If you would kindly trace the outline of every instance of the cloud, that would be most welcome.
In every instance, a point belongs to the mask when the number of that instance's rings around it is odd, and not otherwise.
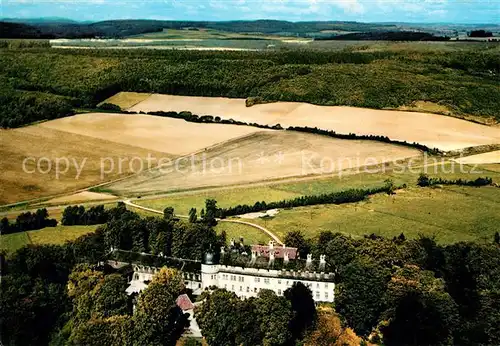
[[[357,0],[340,0],[334,2],[336,6],[341,8],[347,13],[352,13],[357,14],[364,13],[365,11],[365,7]]]

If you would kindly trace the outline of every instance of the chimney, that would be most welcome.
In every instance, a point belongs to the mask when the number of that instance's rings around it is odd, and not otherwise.
[[[310,267],[312,264],[312,254],[307,254],[306,265],[306,267]]]
[[[275,254],[274,251],[270,251],[269,254],[269,266],[271,266],[274,262],[275,258]]]
[[[251,253],[251,263],[255,263],[257,256],[257,252],[254,250],[252,250]]]
[[[324,269],[326,265],[326,255],[322,254],[321,256],[320,254],[320,259],[319,268],[320,270],[324,270]]]

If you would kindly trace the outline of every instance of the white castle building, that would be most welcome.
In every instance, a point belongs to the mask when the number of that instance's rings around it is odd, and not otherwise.
[[[235,251],[233,241],[229,253],[225,248],[221,248],[220,260],[216,262],[214,253],[206,253],[203,263],[198,262],[199,266],[190,266],[190,271],[182,270],[185,281],[186,287],[192,290],[194,295],[199,295],[202,291],[217,288],[223,288],[234,293],[240,297],[247,298],[256,296],[261,289],[268,289],[274,291],[277,295],[281,295],[296,282],[300,282],[307,286],[312,292],[313,299],[317,302],[334,302],[335,279],[334,273],[329,272],[325,256],[321,255],[319,260],[313,260],[312,255],[307,255],[306,261],[297,259],[297,248],[274,246],[273,241],[267,246],[256,245],[252,246],[251,256]],[[147,287],[147,285],[159,268],[134,265],[132,279],[127,290],[128,294],[138,293]]]

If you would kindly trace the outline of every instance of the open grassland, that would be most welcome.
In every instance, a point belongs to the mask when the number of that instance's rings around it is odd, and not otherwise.
[[[99,226],[55,226],[33,231],[15,233],[0,236],[0,249],[5,251],[8,253],[12,253],[25,245],[32,244],[63,244],[67,241],[73,240],[81,236],[94,231]]]
[[[372,141],[334,139],[324,136],[288,131],[263,131],[219,145],[168,166],[164,166],[106,186],[105,189],[119,195],[128,195],[149,194],[198,188],[242,184],[274,179],[301,176],[330,174],[342,170],[405,159],[409,157],[420,157],[420,151],[406,147]]]
[[[480,167],[478,168],[485,170],[485,171],[494,172],[499,172],[500,174],[500,164],[482,164],[478,166]]]
[[[165,29],[160,32],[154,32],[131,36],[129,39],[156,39],[169,40],[167,39],[176,40],[191,40],[196,39],[200,40],[209,39],[253,39],[251,38],[260,39],[287,39],[287,37],[282,37],[274,35],[268,35],[256,33],[257,34],[249,34],[233,32],[229,32],[211,29],[205,29],[201,28],[199,29]]]
[[[69,133],[83,135],[97,139],[103,139],[117,143],[130,145],[148,150],[176,155],[182,155],[191,153],[230,139],[256,132],[256,128],[245,126],[192,123],[179,119],[166,118],[141,114],[130,115],[126,114],[96,113],[86,113],[39,124],[44,128],[53,129]],[[164,156],[160,156],[155,159],[160,160]]]
[[[428,236],[435,236],[437,241],[441,243],[449,243],[472,240],[487,241],[491,240],[500,223],[500,189],[493,187],[445,187],[443,188],[413,188],[406,190],[400,190],[396,195],[390,196],[383,194],[377,195],[364,202],[340,205],[324,205],[281,210],[279,214],[273,218],[268,220],[256,219],[252,221],[261,224],[280,237],[284,237],[287,232],[297,230],[302,232],[308,237],[316,237],[323,231],[339,232],[357,237],[373,233],[387,237],[398,236],[402,231],[407,237],[414,238],[422,234]]]
[[[264,200],[269,202],[298,197],[299,193],[290,192],[277,190],[269,186],[260,187],[216,190],[209,191],[189,192],[156,199],[142,199],[134,200],[134,203],[143,206],[158,210],[162,210],[167,207],[173,207],[176,214],[183,215],[187,215],[191,208],[196,208],[199,214],[204,207],[206,199],[214,199],[218,201],[218,206],[226,208],[231,206],[235,206],[239,204],[254,204],[255,202]]]
[[[152,196],[134,200],[134,203],[161,211],[166,207],[173,207],[176,213],[180,215],[187,215],[191,207],[197,208],[198,214],[204,206],[205,200],[209,198],[217,200],[219,206],[224,208],[243,204],[252,205],[260,201],[270,202],[293,198],[305,195],[316,195],[341,191],[354,188],[364,189],[384,186],[386,179],[391,179],[396,186],[402,186],[415,187],[419,174],[425,173],[432,177],[454,180],[458,179],[473,180],[480,176],[487,176],[492,178],[494,183],[500,183],[500,168],[496,171],[488,167],[464,165],[449,161],[438,164],[427,162],[431,166],[425,166],[426,162],[418,159],[413,166],[408,167],[403,171],[399,171],[399,167],[394,164],[385,165],[371,168],[371,171],[351,172],[343,172],[319,178],[293,179],[289,181],[275,182],[269,182],[239,187],[211,189],[170,194],[165,196],[156,197]],[[470,191],[483,191],[478,189]]]
[[[101,138],[97,138],[59,130],[50,127],[50,122],[22,128],[10,130],[0,130],[0,200],[0,204],[12,203],[18,201],[72,192],[76,190],[128,175],[140,168],[140,163],[137,159],[135,162],[127,161],[119,168],[117,163],[115,169],[110,170],[111,162],[118,162],[120,158],[138,157],[146,161],[148,154],[159,157],[172,157],[167,154],[131,145],[132,141],[121,143],[114,142]],[[101,167],[110,172],[101,176]],[[59,177],[56,168],[57,162],[59,162]],[[104,166],[100,166],[104,160]]]
[[[136,111],[190,111],[195,114],[208,114],[224,118],[269,125],[280,124],[285,127],[292,126],[303,126],[316,127],[341,133],[353,133],[365,135],[382,135],[397,140],[420,143],[432,148],[436,147],[443,150],[454,150],[479,145],[500,143],[500,129],[477,124],[463,120],[436,114],[402,111],[378,110],[344,107],[319,106],[305,103],[285,102],[255,105],[251,107],[245,107],[245,99],[238,99],[178,96],[153,94],[144,101],[139,103],[129,110]]]

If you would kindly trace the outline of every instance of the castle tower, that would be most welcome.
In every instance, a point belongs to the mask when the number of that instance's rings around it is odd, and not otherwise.
[[[203,290],[210,287],[214,286],[218,287],[218,279],[219,265],[215,263],[214,253],[210,250],[205,253],[203,262],[201,266],[201,274],[202,288]]]

